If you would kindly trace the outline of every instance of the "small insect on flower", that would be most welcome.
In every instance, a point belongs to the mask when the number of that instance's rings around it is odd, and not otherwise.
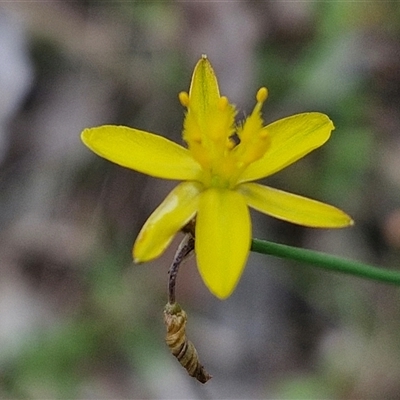
[[[172,353],[178,360],[182,366],[186,369],[190,376],[195,378],[202,383],[206,383],[211,377],[200,362],[197,351],[192,342],[187,339],[186,334],[186,327],[187,317],[186,312],[182,309],[178,303],[167,303],[164,309],[164,321],[167,327],[166,342]]]

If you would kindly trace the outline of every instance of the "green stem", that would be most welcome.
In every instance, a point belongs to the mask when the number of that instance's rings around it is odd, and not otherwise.
[[[257,239],[253,239],[251,249],[251,251],[274,256],[290,259],[318,267],[343,273],[351,274],[360,277],[375,280],[400,286],[400,272],[376,267],[359,262],[346,259],[320,252],[261,240]]]

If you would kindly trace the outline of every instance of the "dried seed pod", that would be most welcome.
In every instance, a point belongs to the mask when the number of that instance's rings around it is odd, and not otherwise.
[[[164,309],[164,319],[167,329],[166,342],[172,353],[178,360],[182,366],[186,369],[190,376],[195,378],[202,383],[206,383],[211,377],[200,363],[199,360],[197,351],[192,342],[187,339],[185,330],[187,319],[186,312],[176,303],[167,303]]]

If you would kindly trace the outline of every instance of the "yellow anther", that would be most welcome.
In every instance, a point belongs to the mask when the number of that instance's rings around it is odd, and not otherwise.
[[[257,102],[261,103],[265,102],[268,96],[268,91],[266,87],[261,87],[258,91],[256,95]]]
[[[194,134],[192,134],[190,139],[192,139],[190,140],[199,144],[201,144],[202,140],[202,137],[200,132],[198,131],[194,132],[192,133]]]
[[[227,149],[229,150],[233,149],[236,145],[235,141],[231,138],[228,138],[226,144]]]
[[[268,137],[269,135],[268,129],[267,128],[263,128],[259,133],[259,137],[262,139],[264,139]]]
[[[226,109],[229,103],[228,98],[225,96],[223,96],[219,98],[218,103],[218,109],[221,111],[227,110]]]
[[[187,107],[189,106],[189,96],[187,92],[181,91],[178,96],[179,100],[182,105],[182,106]]]

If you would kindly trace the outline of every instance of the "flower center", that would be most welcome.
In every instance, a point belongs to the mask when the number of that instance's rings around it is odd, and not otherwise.
[[[263,87],[258,91],[256,96],[257,102],[252,113],[242,124],[236,125],[235,121],[236,109],[225,96],[220,97],[215,105],[207,107],[207,112],[199,114],[195,108],[191,106],[191,100],[187,92],[180,92],[179,97],[181,104],[187,108],[187,112],[184,123],[183,137],[193,157],[202,167],[203,173],[200,179],[206,187],[234,188],[240,175],[246,167],[263,156],[267,150],[269,142],[267,130],[263,126],[263,121],[261,115],[261,108],[268,95],[267,89]],[[235,140],[237,135],[239,143]]]

